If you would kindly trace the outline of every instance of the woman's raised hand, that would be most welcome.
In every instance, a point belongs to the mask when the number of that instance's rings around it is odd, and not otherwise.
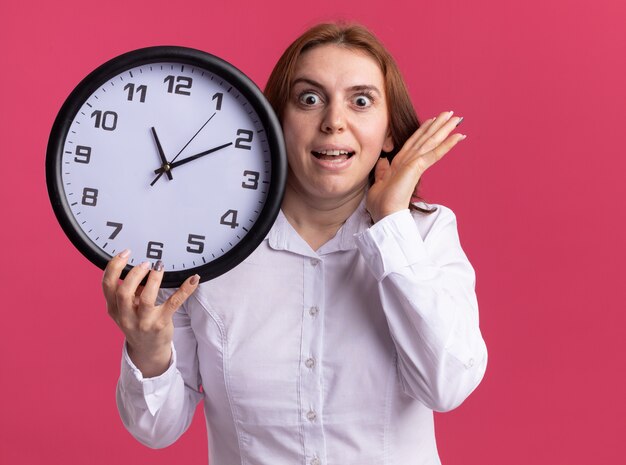
[[[407,208],[413,196],[416,186],[422,174],[431,166],[439,160],[466,136],[458,133],[450,134],[464,118],[452,116],[452,111],[442,113],[438,116],[425,121],[406,142],[390,164],[387,159],[379,159],[375,169],[375,182],[370,188],[367,195],[367,208],[375,223],[387,215]]]
[[[158,376],[167,370],[171,357],[171,345],[174,330],[173,314],[196,289],[200,278],[196,275],[189,278],[161,305],[155,305],[158,291],[163,275],[163,265],[159,261],[152,270],[149,262],[145,262],[133,268],[126,276],[124,280],[120,281],[122,271],[126,265],[130,252],[126,250],[111,259],[105,270],[102,283],[108,313],[125,335],[129,356],[145,378]],[[140,284],[147,274],[146,286]]]

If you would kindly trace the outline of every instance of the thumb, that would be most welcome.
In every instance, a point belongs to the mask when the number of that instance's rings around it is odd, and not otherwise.
[[[418,194],[418,189],[419,185],[416,185],[412,194],[410,202],[413,203],[418,202],[421,200]]]
[[[386,173],[390,166],[390,165],[389,161],[385,158],[380,158],[377,163],[375,167],[375,171],[374,176],[375,182],[377,182],[383,179]]]

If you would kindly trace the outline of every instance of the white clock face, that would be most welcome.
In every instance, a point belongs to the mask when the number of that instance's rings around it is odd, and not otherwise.
[[[209,71],[188,64],[172,63],[151,63],[131,68],[105,82],[85,100],[69,127],[63,147],[61,179],[65,197],[72,215],[82,230],[96,246],[111,256],[127,248],[131,249],[130,264],[162,260],[166,271],[188,270],[208,263],[225,254],[240,242],[256,222],[267,198],[271,169],[270,149],[263,125],[250,102],[230,83]]]

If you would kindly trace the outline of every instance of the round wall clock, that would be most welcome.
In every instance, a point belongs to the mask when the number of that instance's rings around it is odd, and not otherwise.
[[[183,47],[160,46],[141,49],[118,56],[93,71],[74,89],[62,107],[54,123],[47,148],[46,169],[48,192],[56,216],[66,234],[79,251],[100,268],[104,268],[111,257],[127,248],[132,250],[126,272],[141,262],[161,260],[166,267],[162,287],[178,287],[188,276],[198,273],[203,282],[228,271],[248,256],[266,236],[280,209],[286,177],[286,157],[280,124],[269,104],[254,83],[232,65],[208,53]]]

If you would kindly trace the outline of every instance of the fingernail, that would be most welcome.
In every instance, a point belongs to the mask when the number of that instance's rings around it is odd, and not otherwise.
[[[459,140],[463,140],[468,136],[466,135],[462,135],[461,139]]]
[[[465,117],[461,117],[459,121],[457,123],[455,127],[458,127],[462,122],[464,118]]]
[[[455,111],[449,111],[446,119],[448,120],[453,116],[454,112]]]
[[[140,268],[147,270],[149,270],[151,267],[151,263],[147,261],[146,262],[142,262],[140,265]]]
[[[154,264],[153,268],[155,271],[160,272],[164,270],[164,265],[162,261],[160,260],[159,260]]]
[[[117,255],[121,258],[127,258],[130,254],[130,249],[125,249]]]
[[[199,275],[196,274],[191,277],[190,282],[191,285],[196,285],[199,281]]]

